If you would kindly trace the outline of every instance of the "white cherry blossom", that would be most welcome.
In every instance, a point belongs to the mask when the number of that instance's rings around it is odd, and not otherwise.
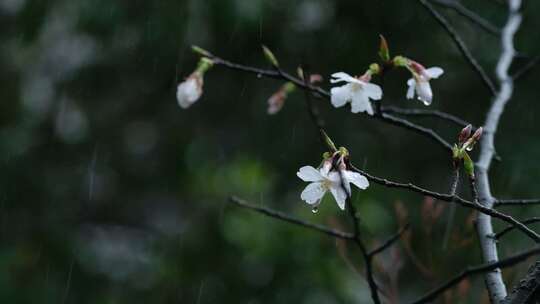
[[[372,106],[370,100],[380,100],[382,97],[382,89],[377,85],[369,82],[368,77],[355,78],[343,72],[339,72],[331,75],[332,76],[331,83],[346,82],[346,84],[339,87],[335,87],[331,89],[331,102],[334,107],[341,107],[350,101],[351,105],[351,111],[354,113],[365,112],[371,115],[375,114]]]
[[[188,108],[200,98],[202,94],[203,79],[200,73],[195,72],[189,76],[186,80],[178,85],[176,94],[177,100],[179,105],[184,109]]]
[[[329,191],[331,192],[335,200],[340,209],[344,210],[347,197],[347,193],[351,192],[350,182],[361,189],[366,189],[369,185],[369,183],[365,177],[358,173],[346,170],[341,171],[344,180],[344,184],[347,191],[346,193],[342,186],[340,173],[336,171],[331,171],[331,164],[328,160],[319,170],[311,166],[305,166],[299,169],[297,176],[304,181],[310,182],[301,194],[301,199],[315,208],[319,205],[324,195]]]
[[[412,72],[414,77],[407,81],[408,88],[406,96],[408,100],[414,98],[416,92],[417,99],[423,102],[427,107],[431,104],[433,96],[432,90],[429,81],[432,79],[436,79],[444,73],[443,69],[439,67],[433,67],[426,69],[421,65],[415,62],[411,62],[411,68],[416,72]]]

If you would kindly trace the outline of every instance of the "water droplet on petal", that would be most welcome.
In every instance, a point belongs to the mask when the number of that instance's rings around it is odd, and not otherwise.
[[[317,207],[313,207],[312,209],[312,213],[316,214],[317,212],[318,214],[319,208]]]

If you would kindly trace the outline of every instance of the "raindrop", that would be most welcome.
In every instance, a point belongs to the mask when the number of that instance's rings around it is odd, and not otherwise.
[[[262,78],[262,74],[260,73],[258,73],[257,76],[258,79]]]
[[[468,151],[469,152],[473,150],[473,145],[470,145],[466,147],[466,151]]]
[[[319,210],[318,207],[313,207],[312,209],[312,213],[314,213],[314,214],[318,213]]]

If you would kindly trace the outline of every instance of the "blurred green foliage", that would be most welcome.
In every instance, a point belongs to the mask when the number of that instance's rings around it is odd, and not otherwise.
[[[459,115],[477,125],[482,122],[491,97],[443,31],[416,1],[242,0],[98,0],[7,0],[0,2],[0,84],[0,164],[0,302],[13,303],[366,303],[369,297],[358,252],[330,238],[227,205],[227,198],[231,193],[318,223],[348,229],[347,219],[327,197],[316,216],[298,198],[304,184],[294,175],[299,166],[319,164],[322,150],[305,109],[302,93],[292,93],[279,115],[266,115],[266,100],[282,83],[215,67],[206,75],[204,97],[189,110],[180,110],[175,101],[176,84],[194,70],[198,58],[189,49],[193,43],[225,58],[255,66],[268,67],[259,45],[265,44],[274,52],[282,67],[293,72],[300,63],[325,77],[324,87],[328,88],[328,75],[339,70],[360,75],[377,56],[379,34],[385,34],[392,54],[403,54],[431,66],[443,66],[446,75],[433,83],[435,95],[432,107]],[[394,232],[400,224],[393,209],[397,200],[402,202],[412,223],[410,249],[433,273],[432,277],[423,276],[402,243],[381,256],[377,270],[399,274],[400,299],[408,301],[467,265],[481,262],[468,210],[459,210],[449,248],[442,249],[446,212],[429,228],[422,220],[422,197],[373,185],[366,191],[354,194],[368,243],[372,246]],[[402,181],[410,181],[438,191],[447,191],[452,176],[450,155],[423,137],[318,102],[333,139],[350,150],[354,162],[374,174]],[[517,83],[515,97],[506,110],[496,144],[502,159],[492,170],[494,194],[502,198],[540,196],[535,183],[540,177],[536,91],[536,70]],[[448,10],[443,10],[490,73],[499,53],[496,39]],[[516,41],[519,53],[530,56],[540,51],[537,13],[540,3],[528,1],[524,9],[525,21]],[[383,103],[412,108],[424,107],[418,102],[405,100],[407,73],[396,72],[385,78]],[[499,26],[505,21],[505,8],[494,1],[461,1]],[[531,245],[520,233],[512,233],[501,244],[501,257]],[[485,295],[482,280],[476,277],[459,301],[476,303]],[[436,120],[422,119],[421,123],[432,127],[449,139],[456,138],[458,128]],[[504,273],[509,285],[524,271],[522,267]],[[534,214],[534,207],[508,211],[521,218]],[[468,187],[460,187],[462,195],[469,196]],[[516,68],[527,60],[519,59]]]

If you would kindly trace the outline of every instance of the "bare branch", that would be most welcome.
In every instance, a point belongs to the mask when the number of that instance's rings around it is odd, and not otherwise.
[[[240,207],[252,210],[270,217],[274,218],[300,226],[306,228],[341,239],[350,240],[354,240],[354,235],[350,233],[344,232],[330,228],[317,224],[311,223],[291,216],[282,212],[277,211],[269,208],[257,206],[250,204],[244,200],[234,196],[229,198],[229,202],[230,202]]]
[[[476,274],[480,274],[492,271],[501,268],[511,267],[512,266],[523,261],[532,256],[540,254],[540,247],[534,247],[534,248],[498,261],[497,262],[487,263],[475,266],[468,267],[460,273],[426,294],[419,299],[410,303],[411,304],[417,304],[426,303],[431,301],[444,292],[457,284],[467,277]]]
[[[498,27],[494,25],[489,21],[483,18],[474,12],[467,8],[463,6],[459,0],[432,0],[430,1],[438,5],[452,9],[462,16],[466,18],[470,21],[478,26],[487,32],[493,35],[498,36],[500,35],[501,31]]]
[[[437,143],[451,153],[452,148],[451,144],[444,139],[437,133],[432,129],[415,124],[407,120],[390,115],[383,112],[379,115],[374,115],[373,117],[397,126],[404,127],[402,128],[408,129],[417,133],[424,135],[432,140]]]
[[[538,300],[538,294],[540,283],[540,261],[538,261],[530,267],[526,276],[524,279],[520,280],[518,284],[513,288],[511,292],[503,302],[505,304],[520,304],[535,303],[530,300]]]
[[[537,243],[540,242],[540,235],[530,229],[522,223],[510,216],[491,208],[486,207],[478,202],[470,202],[456,195],[452,195],[440,193],[425,189],[411,183],[401,183],[390,181],[386,179],[377,177],[357,168],[351,164],[351,168],[355,171],[365,176],[370,181],[384,186],[390,188],[394,188],[403,189],[447,202],[456,203],[467,208],[476,210],[483,214],[491,216],[501,220],[514,226],[520,230]]]
[[[393,235],[390,237],[384,242],[379,246],[371,250],[368,254],[368,255],[372,257],[382,252],[391,246],[397,241],[398,241],[403,234],[409,229],[410,225],[409,222],[402,227]]]
[[[515,229],[515,226],[507,226],[507,227],[494,235],[494,238],[499,239],[506,234],[511,231]],[[527,219],[520,221],[524,224],[530,224],[540,222],[540,217],[535,217]]]
[[[501,40],[502,49],[500,57],[496,67],[496,72],[500,85],[500,89],[494,97],[493,102],[487,114],[484,126],[484,131],[480,143],[480,154],[479,159],[476,165],[476,170],[480,203],[486,208],[492,210],[495,200],[491,193],[489,177],[489,169],[494,156],[495,147],[494,143],[496,131],[505,106],[510,99],[513,93],[513,81],[508,72],[515,54],[513,39],[521,23],[521,15],[518,13],[521,5],[521,0],[508,0],[509,14],[508,19],[503,29]],[[486,213],[478,213],[476,226],[484,261],[489,262],[494,262],[498,261],[497,243],[494,234],[491,218]],[[485,275],[485,280],[490,298],[493,303],[499,303],[506,297],[507,293],[500,270],[494,269]]]
[[[495,86],[492,81],[482,67],[474,57],[459,34],[457,32],[450,24],[445,17],[440,14],[427,0],[418,0],[429,12],[436,20],[446,31],[459,49],[463,56],[480,77],[485,85],[494,96],[497,92]]]
[[[385,106],[381,108],[384,113],[405,115],[409,116],[428,117],[433,117],[448,121],[462,128],[470,124],[470,123],[456,116],[441,111],[435,110],[413,109],[406,109],[393,106]],[[476,129],[473,126],[473,133]]]
[[[514,73],[512,77],[514,81],[515,81],[523,77],[524,76],[534,68],[539,62],[540,64],[540,55],[537,55],[517,71]]]
[[[540,204],[540,199],[502,199],[498,200],[494,200],[494,204],[496,207],[503,206],[518,206],[533,205]]]

